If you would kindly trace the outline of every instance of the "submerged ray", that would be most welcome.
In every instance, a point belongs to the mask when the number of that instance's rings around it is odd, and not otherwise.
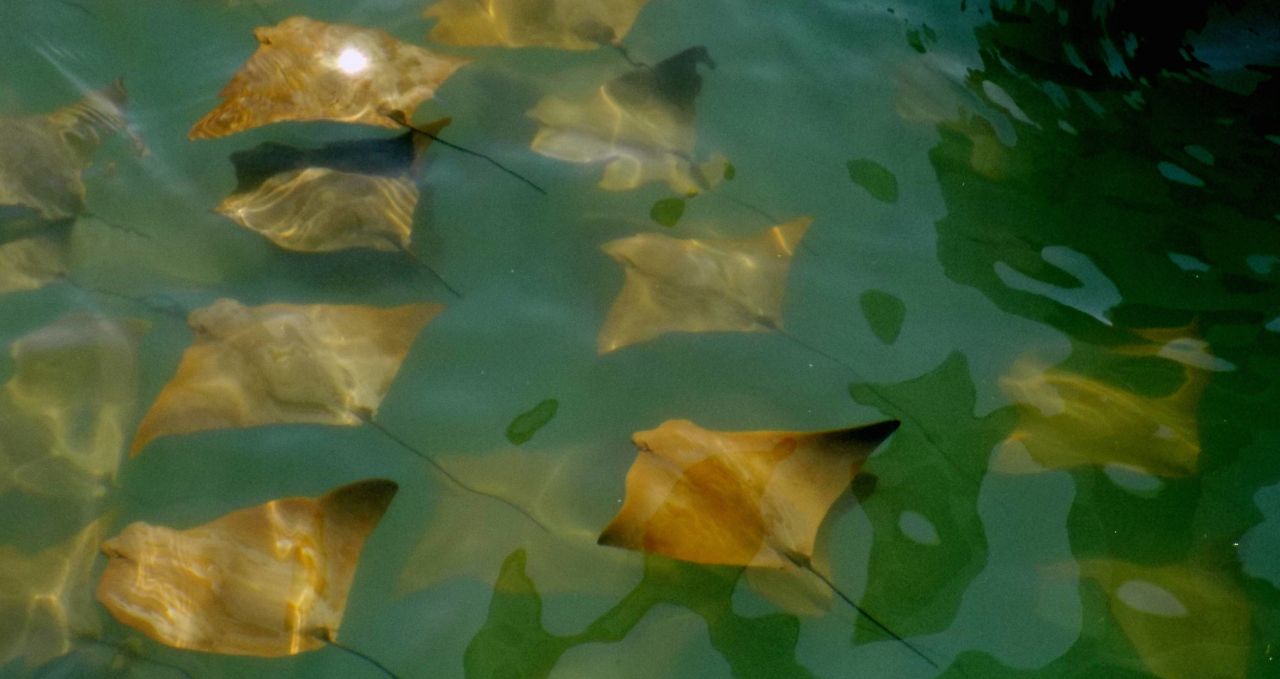
[[[687,420],[669,420],[653,430],[638,432],[632,437],[639,453],[626,478],[626,497],[621,510],[599,537],[600,544],[627,548],[696,563],[781,568],[807,562],[813,557],[818,530],[833,504],[845,492],[870,453],[899,427],[897,420],[857,427],[823,432],[754,431],[726,432],[706,430]]]
[[[298,305],[276,304],[248,307],[227,298],[191,312],[188,321],[197,337],[184,354],[175,376],[163,389],[137,429],[130,455],[137,454],[152,440],[160,436],[281,423],[305,423],[358,426],[374,415],[412,344],[423,327],[444,309],[442,304],[427,303],[388,308],[345,305]]]
[[[122,81],[118,79],[110,85],[88,94],[78,102],[45,115],[17,117],[0,117],[0,221],[24,221],[49,222],[71,219],[83,210],[86,190],[81,174],[90,165],[95,151],[107,137],[126,129],[124,110],[127,96]]]
[[[386,251],[409,251],[414,212],[420,196],[417,181],[423,155],[434,137],[450,120],[444,119],[392,139],[337,142],[318,149],[301,149],[268,142],[252,150],[232,154],[238,181],[237,189],[217,206],[216,211],[243,227],[261,234],[283,249],[307,252],[328,252],[358,247]]]
[[[1152,674],[1161,679],[1197,679],[1209,677],[1243,677],[1248,675],[1251,629],[1250,605],[1241,589],[1225,575],[1201,569],[1189,564],[1151,566],[1106,559],[1083,560],[1079,566],[1082,577],[1095,581],[1108,595],[1110,613]]]
[[[0,294],[12,292],[37,289],[65,276],[67,272],[67,247],[57,240],[40,235],[0,244]]]
[[[100,497],[116,475],[138,400],[138,345],[147,325],[139,321],[125,321],[74,312],[15,341],[10,350],[14,365],[13,375],[0,390],[0,490],[16,488],[33,495],[83,499]]]
[[[639,452],[626,477],[626,493],[622,508],[598,538],[599,543],[701,564],[804,571],[820,581],[873,625],[936,669],[937,663],[850,598],[813,562],[819,529],[836,502],[846,491],[870,454],[900,426],[897,420],[825,432],[756,431],[724,432],[706,430],[687,420],[669,420],[653,430],[638,432],[632,438]]]
[[[90,524],[65,542],[30,555],[9,545],[0,545],[0,667],[18,657],[26,667],[33,667],[69,651],[75,638],[84,635],[97,635],[101,624],[91,604],[91,574],[105,522],[100,519]]]
[[[109,559],[95,596],[119,620],[163,644],[181,648],[228,654],[274,657],[310,651],[336,640],[363,545],[388,507],[398,488],[393,481],[378,479],[349,484],[318,498],[291,497],[231,512],[211,522],[182,531],[136,522],[101,545]]]
[[[625,37],[647,0],[484,0],[438,0],[425,11],[424,17],[438,19],[427,38],[435,42],[463,46],[547,47],[571,50],[592,50],[604,44],[617,43]]]
[[[433,97],[437,89],[469,59],[439,54],[401,42],[383,31],[348,25],[327,23],[296,15],[273,26],[257,28],[254,33],[260,46],[220,93],[224,101],[198,121],[189,132],[190,139],[214,138],[280,121],[328,120],[393,128],[399,125],[388,116],[398,114],[409,120],[422,102]]]
[[[1184,477],[1196,473],[1201,450],[1197,409],[1210,375],[1208,371],[1187,365],[1184,382],[1173,393],[1160,397],[1145,396],[1063,368],[1048,367],[1030,356],[1016,362],[1011,373],[1001,379],[1001,386],[1018,404],[1020,424],[1010,435],[1009,442],[1020,444],[1037,463],[1050,469],[1117,465],[1162,477]]]
[[[653,181],[664,181],[680,196],[711,189],[724,175],[725,159],[717,156],[703,164],[695,161],[695,100],[702,86],[698,65],[715,66],[705,47],[691,47],[651,67],[640,68],[605,83],[584,101],[567,101],[554,96],[543,97],[529,114],[541,125],[530,146],[536,152],[555,159],[584,164],[605,163],[605,170],[599,185],[604,190],[629,190]]]
[[[602,354],[670,332],[714,332],[718,331],[763,332],[781,328],[781,314],[787,276],[795,249],[811,223],[811,218],[800,217],[768,229],[756,237],[743,239],[679,239],[651,232],[605,243],[603,250],[625,268],[625,285],[608,312],[598,338],[598,351]]]

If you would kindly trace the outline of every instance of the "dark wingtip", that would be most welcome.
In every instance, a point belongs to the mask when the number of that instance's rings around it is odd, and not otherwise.
[[[894,419],[895,420],[887,420],[862,427],[861,430],[881,440],[886,438],[900,428],[902,421]]]
[[[335,489],[324,496],[323,503],[328,511],[338,516],[352,517],[361,522],[377,522],[386,511],[398,490],[398,483],[387,479],[370,479],[357,482]]]
[[[855,427],[827,432],[826,435],[836,442],[847,444],[860,444],[874,448],[883,442],[901,426],[901,421],[895,419],[882,421]]]

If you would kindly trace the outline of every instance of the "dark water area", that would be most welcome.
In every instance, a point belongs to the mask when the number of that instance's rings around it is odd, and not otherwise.
[[[944,2],[585,0],[58,0],[0,0],[0,677],[635,677],[1258,678],[1280,676],[1280,10],[1274,3]]]

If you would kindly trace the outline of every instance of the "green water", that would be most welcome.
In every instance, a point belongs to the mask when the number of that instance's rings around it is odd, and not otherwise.
[[[699,44],[714,58],[696,101],[697,157],[725,154],[735,176],[672,214],[672,190],[659,182],[621,193],[599,190],[600,166],[565,163],[529,151],[538,124],[525,114],[544,96],[580,97],[631,68],[616,50],[454,48],[426,43],[420,1],[0,0],[0,116],[47,113],[122,75],[129,92],[128,119],[150,152],[142,157],[119,135],[92,156],[83,216],[50,228],[70,246],[68,281],[0,295],[0,345],[12,343],[74,311],[146,322],[122,447],[193,339],[187,324],[164,309],[195,309],[224,296],[246,303],[447,304],[419,337],[376,415],[379,423],[477,487],[528,508],[554,530],[544,532],[499,502],[461,490],[373,428],[285,425],[164,437],[128,459],[99,498],[64,488],[0,487],[0,675],[180,677],[151,658],[201,677],[375,677],[379,672],[332,648],[274,660],[185,652],[149,640],[86,600],[78,640],[59,658],[31,646],[21,630],[41,626],[20,563],[106,515],[108,537],[135,520],[184,529],[277,497],[314,496],[361,478],[393,478],[401,489],[363,551],[339,637],[406,677],[1267,677],[1280,675],[1280,225],[1277,15],[1266,3],[1210,10],[1166,8],[1159,19],[1100,3],[940,3],[649,1],[623,42],[632,57],[650,63]],[[229,155],[269,141],[303,147],[394,132],[328,123],[281,123],[206,142],[185,137],[255,46],[252,28],[295,15],[384,29],[402,41],[472,58],[414,118],[453,117],[444,138],[493,157],[546,189],[545,197],[479,159],[433,145],[421,180],[412,251],[457,290],[460,300],[406,256],[360,250],[316,256],[286,252],[210,210],[237,185]],[[593,544],[620,505],[635,432],[681,417],[715,430],[824,430],[889,418],[905,422],[864,468],[875,479],[832,507],[820,536],[833,583],[939,665],[935,669],[824,592],[729,568],[691,565]],[[786,333],[675,333],[599,356],[595,339],[624,274],[599,246],[645,231],[681,238],[748,237],[775,223],[807,214],[815,219],[792,263],[783,310]],[[1053,419],[1055,407],[1010,387],[1028,358],[1108,396],[1081,420]],[[1108,417],[1126,406],[1189,433],[1194,460],[1180,472],[1143,473],[1118,463],[1167,450],[1173,433],[1108,429]],[[1142,612],[1116,590],[1122,581],[1160,589]],[[0,464],[12,466],[26,433],[0,429]],[[1103,449],[1116,458],[1055,465],[1056,453]],[[100,555],[90,573],[65,585],[86,598],[107,560]],[[1196,660],[1160,664],[1173,638]],[[1174,568],[1189,591],[1151,574]],[[1086,564],[1111,562],[1110,586]],[[11,379],[16,362],[5,353],[0,381]],[[797,601],[817,591],[820,611]]]

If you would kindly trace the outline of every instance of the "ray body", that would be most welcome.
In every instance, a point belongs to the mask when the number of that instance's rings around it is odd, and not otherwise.
[[[37,289],[64,276],[67,271],[67,256],[66,247],[54,239],[38,235],[0,244],[0,294],[11,292]]]
[[[139,426],[130,454],[137,454],[155,437],[225,428],[238,428],[280,423],[306,423],[355,426],[374,414],[420,330],[445,307],[430,303],[387,308],[345,305],[298,305],[274,304],[251,308],[225,298],[190,314],[188,321],[196,334],[195,343],[185,351],[175,377],[165,386]]]
[[[438,54],[399,41],[383,31],[342,24],[331,24],[296,15],[275,25],[254,30],[259,48],[221,91],[222,103],[197,122],[188,133],[191,139],[215,138],[275,122],[325,120],[393,128],[400,126],[388,116],[394,113],[410,120],[418,105],[434,96],[436,91],[468,59]]]
[[[19,657],[28,668],[68,652],[76,636],[97,634],[101,625],[91,603],[91,572],[103,532],[103,520],[90,524],[65,542],[32,554],[25,553],[9,545],[0,545],[0,667]]]
[[[541,125],[530,146],[537,153],[567,162],[606,165],[599,187],[611,191],[629,190],[654,181],[665,181],[676,194],[684,195],[710,189],[723,175],[725,159],[716,157],[706,163],[695,162],[695,100],[702,86],[698,65],[714,65],[704,47],[692,47],[649,68],[640,68],[607,82],[582,101],[568,101],[551,95],[542,99],[529,114]]]
[[[337,639],[349,592],[364,544],[398,490],[395,483],[385,480],[368,480],[341,487],[319,498],[284,498],[232,512],[206,524],[182,531],[136,522],[101,545],[109,560],[96,591],[97,599],[120,621],[169,646],[219,653],[270,657],[296,654],[322,647],[327,639]]]
[[[0,391],[0,490],[15,487],[34,495],[87,499],[101,496],[115,477],[138,402],[138,345],[146,329],[145,324],[77,313],[70,314],[17,340],[9,349],[14,363],[13,375]]]
[[[245,228],[259,233],[284,249],[306,252],[328,252],[354,248],[388,251],[409,250],[414,213],[419,199],[417,180],[421,159],[432,138],[416,130],[392,139],[331,144],[321,149],[300,149],[269,143],[232,156],[239,182],[238,189],[219,204],[215,210]],[[449,122],[446,118],[424,128],[434,136]]]
[[[50,222],[71,219],[83,210],[86,189],[81,176],[104,139],[125,128],[124,108],[127,96],[121,79],[102,89],[89,93],[78,102],[45,115],[20,117],[0,117],[0,218],[7,216]]]
[[[425,17],[438,19],[428,37],[432,42],[463,46],[547,47],[571,50],[590,50],[606,44],[619,42],[625,37],[647,0],[441,0],[431,5],[424,13]]]
[[[1018,402],[1021,423],[1010,436],[1010,441],[1022,444],[1038,464],[1054,469],[1093,466],[1120,465],[1157,476],[1183,477],[1196,473],[1200,452],[1199,428],[1196,411],[1210,373],[1202,369],[1186,367],[1186,380],[1175,392],[1163,397],[1148,397],[1066,370],[1042,366],[1030,357],[1018,361],[1009,375],[1001,379],[1002,388]]]
[[[804,216],[770,228],[750,239],[678,239],[655,233],[647,233],[605,243],[603,250],[625,268],[625,285],[609,310],[598,337],[598,352],[605,353],[636,343],[647,341],[668,332],[713,332],[720,331],[761,332],[780,329],[786,281],[794,251],[813,220]]]
[[[706,430],[687,420],[670,420],[653,430],[638,432],[632,438],[639,452],[627,475],[625,501],[619,513],[602,533],[598,542],[697,563],[778,568],[787,568],[810,561],[814,553],[818,530],[834,502],[844,493],[870,453],[899,426],[895,420],[854,428],[815,433],[774,431],[722,432]]]
[[[1192,679],[1242,677],[1249,676],[1250,606],[1243,592],[1224,574],[1197,568],[1194,564],[1144,565],[1115,560],[1093,559],[1079,563],[1081,576],[1097,583],[1107,594],[1111,614],[1149,670],[1159,679]]]

